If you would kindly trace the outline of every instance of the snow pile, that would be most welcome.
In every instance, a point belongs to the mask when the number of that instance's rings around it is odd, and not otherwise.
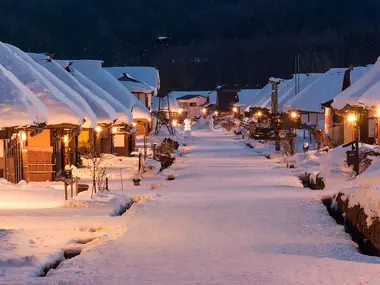
[[[44,104],[21,82],[14,76],[14,74],[7,70],[0,64],[0,114],[1,118],[0,123],[1,128],[7,127],[32,125],[35,123],[40,123],[47,122],[48,115],[48,111]]]
[[[91,113],[88,109],[85,111],[91,114],[92,110],[97,119],[97,123],[110,123],[116,119],[116,110],[104,100],[98,97],[88,89],[83,86],[67,71],[63,67],[53,60],[47,60],[46,56],[42,54],[28,54],[33,59],[39,64],[45,68],[66,84],[82,98],[82,105],[85,109],[89,106],[91,109]],[[88,104],[83,104],[84,99]]]
[[[64,199],[64,194],[62,190],[56,190],[55,188],[47,186],[40,186],[33,184],[29,184],[24,181],[21,181],[17,184],[13,184],[9,182],[4,179],[0,179],[0,209],[29,209],[52,208],[59,207],[63,203]]]
[[[81,110],[82,109],[69,99],[37,70],[31,65],[25,61],[11,50],[7,46],[0,42],[0,64],[15,75],[18,79],[40,99],[48,109],[48,123],[51,125],[66,123],[77,125],[82,125],[86,114]]]

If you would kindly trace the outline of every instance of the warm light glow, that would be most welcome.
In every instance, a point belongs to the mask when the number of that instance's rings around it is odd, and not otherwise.
[[[207,109],[206,108],[202,108],[202,113],[205,114],[207,113]]]
[[[148,122],[151,122],[153,120],[150,118],[148,118]]]
[[[377,116],[380,117],[380,107],[378,108],[377,109]]]
[[[136,122],[133,122],[132,125],[134,128],[138,125],[137,124]]]
[[[21,141],[26,141],[27,137],[25,132],[21,132]]]
[[[181,108],[179,108],[178,113],[181,114],[183,113],[183,109]]]
[[[357,119],[355,115],[356,114],[349,114],[348,117],[348,121],[352,123],[356,121]]]
[[[217,111],[215,111],[214,114],[216,116],[218,116],[219,112]]]
[[[238,108],[237,107],[233,107],[233,111],[234,113],[238,112]]]
[[[297,117],[298,114],[296,113],[298,112],[292,111],[291,114],[290,114],[293,119]]]
[[[100,133],[102,130],[103,129],[99,126],[98,126],[95,128],[96,132]]]
[[[260,112],[257,112],[257,117],[261,117],[262,116],[262,112],[258,111]]]
[[[118,132],[118,128],[117,127],[113,127],[112,129],[112,133],[117,133]]]
[[[177,124],[177,120],[173,120],[172,123],[173,126],[176,126]]]
[[[67,144],[69,142],[69,138],[68,135],[65,135],[63,138],[64,143]]]

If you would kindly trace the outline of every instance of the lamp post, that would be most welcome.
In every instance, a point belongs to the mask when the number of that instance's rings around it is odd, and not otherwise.
[[[276,151],[280,151],[280,141],[278,133],[279,132],[278,121],[278,85],[279,85],[281,81],[277,79],[273,78],[269,78],[269,82],[272,86],[271,101],[271,112],[273,117],[274,115],[275,119],[275,149]]]

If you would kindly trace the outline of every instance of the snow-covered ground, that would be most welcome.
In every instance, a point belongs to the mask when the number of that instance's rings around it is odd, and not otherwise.
[[[112,198],[98,198],[87,208],[77,201],[78,208],[64,208],[21,210],[0,210],[0,237],[2,241],[0,251],[0,284],[181,284],[258,284],[262,285],[271,284],[338,284],[343,285],[366,284],[380,284],[380,259],[361,255],[348,235],[327,213],[318,196],[321,192],[304,189],[292,171],[273,161],[261,156],[231,136],[221,132],[193,131],[193,136],[186,141],[188,154],[178,158],[173,168],[167,172],[176,175],[176,180],[169,182],[161,179],[159,187],[129,187],[124,190],[130,196],[138,194],[148,194],[148,199],[136,204],[121,217],[111,217]],[[82,254],[72,259],[64,261],[58,268],[49,272],[48,277],[27,277],[29,272],[35,272],[40,260],[51,258],[50,254],[57,254],[68,246],[82,246]],[[73,241],[87,238],[97,238],[87,244],[79,245]],[[21,269],[17,259],[20,255],[30,257],[22,260]],[[114,195],[123,195],[114,183]],[[6,254],[12,262],[6,262]]]

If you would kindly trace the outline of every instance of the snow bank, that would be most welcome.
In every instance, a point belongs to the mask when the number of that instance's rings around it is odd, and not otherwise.
[[[76,104],[69,99],[38,71],[31,65],[25,61],[11,50],[7,46],[0,42],[0,62],[6,69],[10,71],[29,89],[42,101],[47,108],[48,112],[48,123],[52,125],[66,123],[77,125],[82,125],[86,114]]]
[[[55,188],[48,186],[40,186],[33,184],[29,184],[24,181],[22,181],[17,184],[13,184],[9,182],[4,179],[0,179],[0,209],[30,209],[49,208],[53,208],[61,206],[64,200],[64,194],[62,190],[56,190]]]
[[[97,123],[110,123],[116,119],[116,110],[104,100],[98,97],[88,89],[83,86],[67,71],[63,67],[53,60],[48,61],[46,56],[42,54],[29,54],[36,62],[44,67],[66,84],[80,96],[84,100],[81,100],[84,107],[89,114],[94,113],[93,116],[96,116],[97,120]],[[90,107],[91,111],[87,109]],[[83,104],[85,100],[86,104]]]
[[[33,125],[35,123],[40,123],[47,122],[48,115],[48,111],[45,105],[25,86],[16,78],[14,74],[7,70],[0,64],[0,128],[8,127]]]

